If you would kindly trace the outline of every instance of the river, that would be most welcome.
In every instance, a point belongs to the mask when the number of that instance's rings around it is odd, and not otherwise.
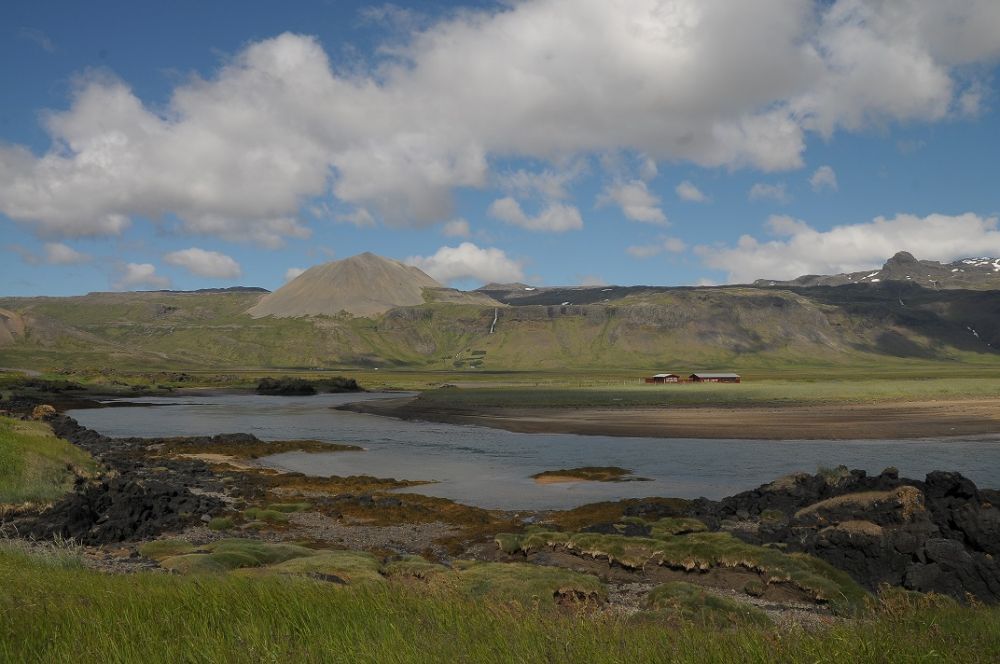
[[[983,487],[1000,487],[1000,438],[860,441],[784,441],[636,438],[558,434],[522,434],[475,426],[414,422],[337,410],[332,407],[364,399],[397,398],[399,394],[342,394],[305,397],[285,397],[246,395],[216,395],[128,399],[139,406],[76,410],[68,412],[83,425],[113,437],[161,437],[246,432],[265,440],[311,439],[360,445],[366,451],[323,454],[290,453],[271,456],[262,461],[268,466],[315,475],[367,475],[436,482],[406,490],[488,508],[517,509],[563,509],[594,501],[653,496],[720,498],[767,482],[793,471],[815,472],[818,467],[842,464],[874,473],[895,465],[903,476],[921,479],[932,470],[959,471]],[[621,466],[653,481],[613,483],[582,482],[541,485],[530,479],[537,472],[581,466]]]

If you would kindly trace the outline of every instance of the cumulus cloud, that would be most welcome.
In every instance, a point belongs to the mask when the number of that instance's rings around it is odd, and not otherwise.
[[[464,279],[472,279],[484,282],[508,282],[521,281],[524,277],[521,264],[507,256],[504,251],[496,248],[481,248],[470,242],[464,242],[456,247],[443,246],[432,256],[411,256],[403,262],[418,267],[440,282],[448,282]]]
[[[766,183],[755,183],[748,192],[748,198],[753,201],[764,200],[772,200],[776,202],[784,204],[790,202],[791,198],[787,191],[785,183],[770,184]]]
[[[689,181],[685,180],[678,184],[675,190],[680,199],[690,202],[707,202],[709,199],[699,188]]]
[[[442,228],[442,233],[447,237],[469,237],[471,234],[470,224],[464,219],[455,219],[444,224]]]
[[[583,228],[583,221],[577,208],[565,204],[552,202],[547,205],[535,216],[527,215],[516,200],[510,197],[494,200],[489,209],[489,214],[495,218],[510,224],[534,231],[555,232],[564,232]]]
[[[679,238],[667,236],[663,236],[657,242],[648,244],[630,246],[626,248],[626,252],[634,257],[642,259],[652,257],[667,252],[677,254],[682,253],[688,249],[687,244]]]
[[[211,278],[228,279],[239,277],[242,273],[239,263],[229,256],[218,252],[205,250],[195,247],[169,253],[164,256],[164,262],[174,266],[181,267],[198,276]]]
[[[284,276],[284,280],[288,282],[293,280],[302,274],[306,271],[306,269],[297,267],[292,267],[287,269]]]
[[[685,161],[708,167],[751,167],[767,171],[801,167],[807,134],[861,129],[899,121],[933,121],[980,111],[987,88],[982,66],[1000,57],[1000,4],[993,0],[829,0],[762,0],[752,3],[724,0],[524,0],[415,23],[406,36],[381,49],[365,69],[336,72],[316,38],[291,33],[249,44],[208,77],[181,82],[164,104],[143,102],[125,82],[100,74],[81,78],[67,109],[43,116],[52,147],[41,155],[19,145],[0,147],[0,212],[45,236],[117,235],[135,218],[180,218],[183,230],[277,246],[287,237],[304,238],[309,232],[297,219],[302,204],[331,192],[338,202],[397,226],[437,223],[453,216],[452,190],[489,184],[492,158],[520,157],[555,163],[570,156],[625,151],[655,160]]]
[[[47,264],[62,265],[67,265],[85,263],[93,260],[90,255],[80,252],[62,243],[47,243],[44,245],[45,255],[44,259]]]
[[[80,252],[65,244],[49,242],[44,244],[44,251],[42,255],[38,255],[19,245],[12,245],[7,248],[20,256],[24,262],[33,265],[41,264],[60,265],[70,265],[86,263],[92,261],[93,257],[87,254]]]
[[[889,219],[880,216],[869,223],[838,226],[826,231],[815,230],[803,221],[784,216],[770,217],[766,227],[776,239],[764,242],[745,234],[733,247],[716,247],[700,246],[695,249],[706,266],[726,271],[730,282],[743,283],[759,278],[789,279],[806,274],[829,274],[858,271],[877,268],[898,251],[907,251],[921,259],[948,261],[970,256],[989,255],[1000,256],[1000,234],[995,217],[986,218],[969,213],[955,216],[935,214],[924,217],[902,214]]]
[[[618,182],[611,185],[606,189],[601,198],[602,203],[613,202],[617,204],[628,219],[645,223],[661,225],[668,225],[667,217],[659,207],[660,198],[648,190],[646,183],[640,179],[627,182]]]
[[[827,165],[822,165],[812,175],[809,180],[811,186],[814,191],[819,192],[826,190],[834,191],[838,190],[838,182],[836,174],[833,168]]]
[[[546,169],[539,171],[531,171],[523,169],[501,174],[497,178],[497,184],[513,195],[523,197],[538,197],[549,201],[566,199],[570,195],[567,187],[587,170],[586,162],[582,160],[575,160],[572,164],[560,169]]]
[[[128,290],[140,288],[157,289],[165,289],[170,287],[170,279],[166,277],[156,274],[156,269],[154,265],[147,263],[140,264],[134,263],[128,263],[120,268],[118,278],[113,284],[113,288],[117,290]]]

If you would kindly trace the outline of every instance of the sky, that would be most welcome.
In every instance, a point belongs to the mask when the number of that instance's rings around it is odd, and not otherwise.
[[[1000,255],[1000,96],[1000,1],[987,0],[526,0],[384,4],[340,0],[174,2],[5,0],[0,15],[0,295],[68,295],[107,290],[188,289],[249,285],[275,289],[309,266],[369,251],[419,266],[438,280],[460,288],[517,281],[539,285],[682,285],[736,283],[874,268],[900,250],[931,261]]]

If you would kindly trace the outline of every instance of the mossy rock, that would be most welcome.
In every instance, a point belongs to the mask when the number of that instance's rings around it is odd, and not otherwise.
[[[497,601],[514,601],[526,606],[554,606],[559,602],[567,601],[602,602],[607,598],[606,588],[595,576],[553,567],[545,567],[523,563],[486,563],[470,561],[457,561],[455,566],[457,573],[453,575],[440,575],[434,578],[455,587],[458,591],[475,598],[491,599]]]
[[[677,619],[715,627],[734,625],[748,625],[763,626],[771,623],[762,611],[751,605],[710,593],[705,589],[693,584],[678,581],[664,584],[653,589],[647,596],[644,603],[646,614],[638,619],[643,620],[659,618]]]
[[[159,561],[168,558],[193,552],[195,549],[194,545],[186,541],[174,539],[164,539],[141,544],[138,548],[139,553],[144,557]]]

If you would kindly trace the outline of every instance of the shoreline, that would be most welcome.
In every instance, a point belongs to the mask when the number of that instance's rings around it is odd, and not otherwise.
[[[878,440],[1000,436],[1000,399],[964,399],[794,406],[684,406],[669,408],[562,408],[552,407],[530,408],[489,407],[470,409],[423,405],[417,396],[356,402],[335,407],[341,410],[407,420],[483,426],[519,433],[550,433],[631,437],[766,440]]]

